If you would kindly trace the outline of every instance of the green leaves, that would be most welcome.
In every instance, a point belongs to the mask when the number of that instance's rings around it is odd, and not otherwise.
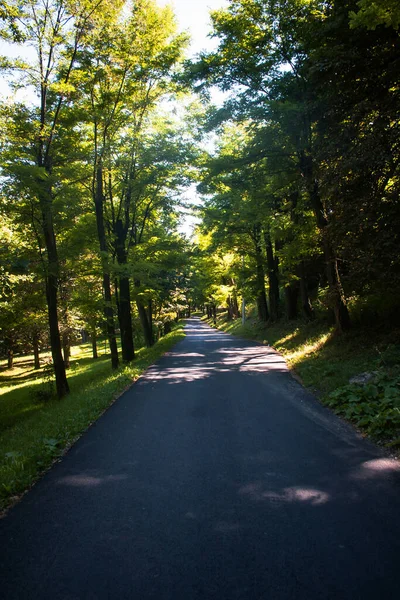
[[[396,371],[389,372],[380,370],[375,378],[374,382],[363,386],[353,384],[342,387],[329,394],[326,404],[333,409],[340,415],[351,421],[372,437],[390,440],[399,435],[400,429],[400,374]]]
[[[392,27],[397,30],[400,24],[400,8],[397,0],[359,0],[357,3],[358,7],[358,11],[350,11],[349,15],[351,28],[361,27],[365,27],[366,29],[375,30],[379,25],[383,25],[387,27]]]

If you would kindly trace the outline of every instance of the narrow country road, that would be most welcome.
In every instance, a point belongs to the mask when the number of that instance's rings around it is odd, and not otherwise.
[[[0,592],[3,599],[76,600],[200,600],[337,600],[396,599],[400,598],[400,474],[398,462],[388,459],[315,401],[290,375],[282,358],[267,347],[237,339],[209,328],[197,319],[189,319],[186,338],[147,371],[145,375],[109,409],[56,466],[0,522]]]

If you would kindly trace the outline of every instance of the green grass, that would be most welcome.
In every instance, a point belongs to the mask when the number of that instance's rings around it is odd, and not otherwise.
[[[0,508],[4,508],[13,503],[18,496],[31,486],[34,481],[73,443],[142,372],[184,336],[182,325],[178,326],[150,349],[144,348],[137,351],[135,360],[131,364],[120,367],[117,371],[112,371],[109,360],[105,355],[95,360],[91,358],[91,349],[88,344],[73,348],[71,367],[68,373],[71,394],[62,400],[53,399],[47,402],[38,402],[34,392],[42,386],[43,373],[34,371],[28,356],[17,359],[14,370],[1,369],[0,382]]]
[[[227,321],[225,315],[219,314],[217,320],[217,327],[229,333],[270,345],[282,354],[290,367],[306,387],[339,414],[352,422],[362,431],[376,440],[392,447],[400,435],[400,390],[397,383],[400,360],[400,331],[392,328],[384,330],[379,328],[373,329],[355,328],[348,333],[336,336],[332,327],[320,320],[309,323],[302,321],[282,321],[272,324],[260,324],[255,317],[247,319],[243,326],[241,320]],[[363,388],[354,384],[349,387],[349,379],[362,372],[379,372],[378,384]],[[213,320],[206,320],[211,326]],[[389,404],[385,405],[389,396]]]

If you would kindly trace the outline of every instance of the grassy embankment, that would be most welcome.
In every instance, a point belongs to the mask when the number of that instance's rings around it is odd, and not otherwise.
[[[304,385],[338,414],[353,423],[360,431],[388,447],[400,447],[400,331],[392,328],[385,329],[381,327],[365,329],[355,327],[348,333],[339,336],[334,334],[334,329],[325,322],[318,320],[311,323],[287,321],[264,325],[260,323],[254,318],[248,318],[243,326],[241,320],[227,321],[224,314],[218,314],[217,327],[229,333],[270,345],[284,356],[289,366],[301,379]],[[371,381],[365,385],[349,384],[349,379],[364,372],[371,373]],[[206,321],[212,326],[212,319]]]
[[[67,373],[71,391],[70,395],[61,401],[54,399],[44,401],[37,392],[47,392],[48,386],[43,370],[35,371],[33,367],[33,356],[16,357],[15,366],[12,370],[8,370],[5,361],[1,361],[0,368],[0,509],[8,506],[22,493],[74,442],[143,371],[184,336],[183,326],[177,326],[172,332],[164,337],[152,349],[142,348],[137,351],[135,360],[131,364],[123,366],[113,373],[108,356],[104,355],[95,360],[91,356],[90,344],[72,347],[71,368]]]

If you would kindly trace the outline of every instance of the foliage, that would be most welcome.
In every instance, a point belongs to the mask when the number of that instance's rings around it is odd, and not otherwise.
[[[386,439],[390,444],[391,439],[400,437],[400,374],[398,370],[392,371],[379,371],[374,378],[373,383],[369,383],[364,386],[352,384],[340,388],[329,394],[326,404],[334,409],[336,413],[344,417],[372,437],[379,439]]]

